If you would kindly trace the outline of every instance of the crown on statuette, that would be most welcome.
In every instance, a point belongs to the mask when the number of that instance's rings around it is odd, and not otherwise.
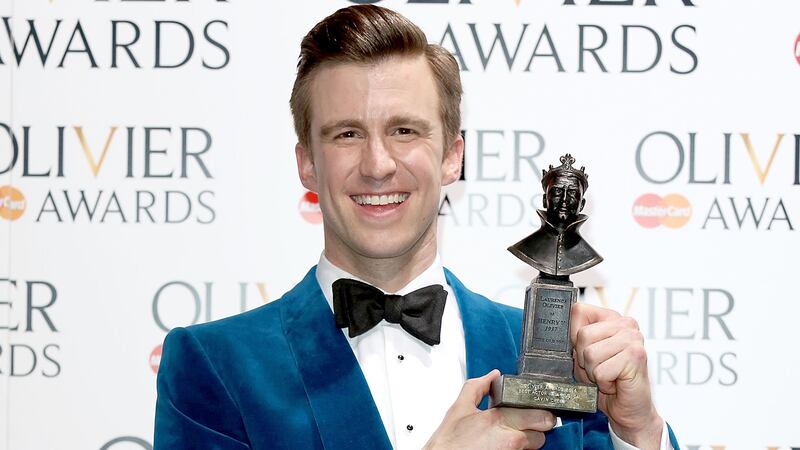
[[[581,165],[580,169],[573,168],[572,165],[577,160],[570,154],[568,153],[560,157],[561,165],[554,168],[553,165],[549,165],[549,170],[542,170],[542,185],[546,192],[546,190],[551,180],[559,176],[565,176],[572,177],[579,181],[584,191],[588,188],[588,176],[585,172],[585,167]]]

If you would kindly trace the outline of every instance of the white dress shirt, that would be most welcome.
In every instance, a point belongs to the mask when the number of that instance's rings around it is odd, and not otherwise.
[[[441,423],[447,411],[457,397],[466,378],[466,355],[463,325],[454,293],[446,281],[438,254],[432,265],[417,277],[394,294],[403,295],[423,287],[435,284],[442,285],[448,294],[443,315],[440,344],[430,346],[408,334],[400,325],[383,321],[365,333],[354,338],[349,338],[346,328],[342,330],[363,372],[389,438],[393,447],[399,450],[421,449]],[[326,300],[332,309],[332,283],[338,279],[346,278],[364,281],[332,264],[323,254],[316,269],[316,276]],[[609,427],[613,446],[617,450],[639,450],[618,438]],[[671,450],[665,425],[661,441],[661,450]]]

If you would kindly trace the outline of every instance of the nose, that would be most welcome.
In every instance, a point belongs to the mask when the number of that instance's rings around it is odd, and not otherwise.
[[[390,147],[381,137],[369,137],[363,150],[359,167],[360,174],[365,177],[380,181],[384,180],[392,176],[396,171],[397,165]]]

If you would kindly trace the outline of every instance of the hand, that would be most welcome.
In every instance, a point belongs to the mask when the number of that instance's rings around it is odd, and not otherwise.
[[[491,381],[499,377],[500,373],[496,368],[483,377],[470,379],[464,383],[461,393],[448,411],[443,421],[425,446],[424,450],[445,449],[539,449],[545,444],[544,432],[551,429],[555,424],[555,417],[548,411],[531,409],[495,408],[484,411],[477,408],[483,397],[490,391]]]
[[[571,339],[574,347],[575,375],[578,381],[596,383],[599,389],[598,406],[608,417],[614,432],[625,441],[643,450],[659,448],[662,433],[663,421],[656,411],[652,399],[647,369],[647,357],[644,345],[644,339],[634,318],[622,316],[615,311],[590,305],[576,303],[572,306],[570,323]]]

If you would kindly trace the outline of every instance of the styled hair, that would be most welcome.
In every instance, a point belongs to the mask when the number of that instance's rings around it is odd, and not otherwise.
[[[460,107],[462,88],[458,64],[452,54],[441,46],[428,43],[425,34],[421,29],[399,13],[378,6],[365,4],[352,6],[338,10],[315,25],[303,39],[297,66],[297,73],[290,100],[295,129],[299,142],[303,145],[308,145],[310,138],[310,88],[315,72],[326,66],[345,63],[374,64],[394,56],[425,56],[434,77],[439,97],[440,115],[444,129],[445,146],[449,145],[460,132],[461,120]]]

